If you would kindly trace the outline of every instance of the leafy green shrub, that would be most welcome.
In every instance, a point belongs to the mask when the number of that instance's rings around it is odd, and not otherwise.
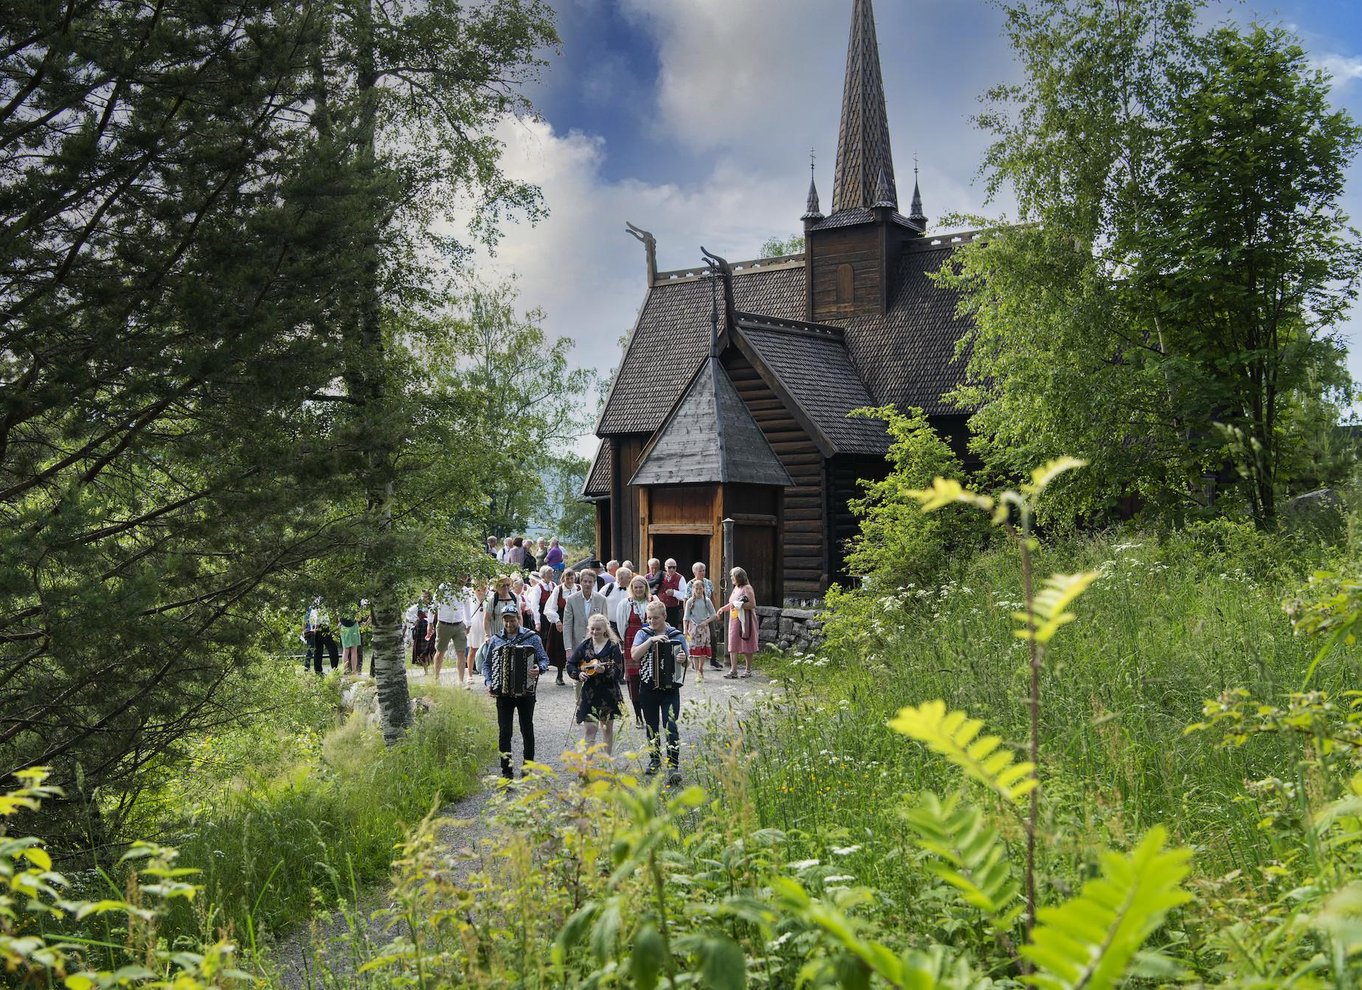
[[[175,866],[175,850],[138,842],[120,860],[129,869],[124,895],[92,901],[70,898],[66,878],[52,869],[52,859],[41,841],[32,837],[11,837],[0,821],[0,962],[11,985],[39,987],[63,986],[69,990],[100,990],[117,987],[150,990],[226,990],[248,981],[248,975],[234,967],[235,947],[223,938],[207,945],[177,945],[172,952],[162,939],[161,924],[169,905],[191,900],[199,889],[184,881],[196,871]],[[38,812],[43,800],[60,796],[56,788],[44,785],[45,769],[18,770],[18,787],[0,795],[0,820],[21,811]],[[105,937],[92,941],[81,931],[99,919],[105,921]]]
[[[946,442],[936,433],[918,407],[901,412],[890,406],[855,411],[854,415],[883,420],[892,440],[887,456],[891,470],[885,479],[867,484],[864,498],[851,501],[851,509],[860,519],[860,533],[850,543],[847,565],[849,572],[862,576],[867,586],[884,594],[911,584],[933,584],[947,571],[956,555],[976,547],[986,531],[970,513],[954,512],[927,514],[911,492],[929,486],[937,476],[963,480],[964,470]]]
[[[434,689],[428,693],[431,706],[399,745],[385,748],[378,732],[358,713],[319,743],[320,759],[315,750],[302,750],[292,770],[269,778],[247,776],[196,813],[178,839],[183,861],[202,870],[203,900],[195,911],[179,908],[171,918],[177,931],[192,932],[226,926],[253,940],[303,920],[314,906],[349,899],[358,886],[384,877],[402,837],[436,806],[470,793],[496,754],[491,722],[484,708],[469,693]]]

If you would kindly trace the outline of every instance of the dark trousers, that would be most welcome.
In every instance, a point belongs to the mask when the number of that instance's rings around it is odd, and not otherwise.
[[[636,722],[641,718],[640,685],[640,675],[637,671],[631,674],[626,673],[626,685]]]
[[[498,746],[500,754],[502,776],[508,778],[512,776],[511,746],[513,731],[513,717],[517,712],[523,746],[523,759],[527,762],[533,760],[535,755],[535,740],[533,722],[535,699],[534,694],[516,697],[496,697],[498,727]]]
[[[684,605],[666,607],[667,623],[677,629],[682,628],[684,612]]]
[[[680,688],[658,689],[643,684],[640,689],[640,701],[643,716],[647,729],[647,736],[652,750],[651,761],[654,765],[661,765],[661,728],[665,727],[667,742],[667,762],[672,769],[679,765],[679,732],[677,723],[680,706]]]
[[[322,663],[322,653],[324,649],[329,653],[331,667],[334,671],[339,665],[339,654],[337,641],[330,632],[316,631],[306,635],[309,647],[305,667],[312,666],[318,675],[323,672]]]

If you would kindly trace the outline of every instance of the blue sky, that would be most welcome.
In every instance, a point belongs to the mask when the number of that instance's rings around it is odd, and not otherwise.
[[[733,260],[754,257],[766,237],[796,233],[807,187],[810,148],[817,154],[817,177],[825,208],[829,200],[851,0],[555,0],[563,46],[530,93],[542,119],[507,122],[501,129],[508,172],[541,184],[551,216],[536,227],[511,225],[487,268],[492,277],[515,277],[523,305],[543,308],[548,331],[574,339],[574,362],[607,370],[618,361],[617,341],[632,325],[645,291],[642,249],[623,229],[626,219],[657,234],[662,269],[695,265],[702,245]],[[948,212],[1005,214],[1011,203],[986,204],[977,169],[988,140],[970,121],[986,88],[1019,75],[1001,31],[1002,14],[986,0],[876,0],[875,7],[896,172],[906,200],[915,155],[919,158],[924,206],[931,219]],[[1335,74],[1334,101],[1362,120],[1362,3],[1352,0],[1211,4],[1207,16],[1214,21],[1256,19],[1294,29],[1312,57]],[[1362,381],[1362,317],[1355,313],[1346,330],[1353,374]],[[1347,204],[1356,224],[1362,227],[1362,165],[1353,165]]]

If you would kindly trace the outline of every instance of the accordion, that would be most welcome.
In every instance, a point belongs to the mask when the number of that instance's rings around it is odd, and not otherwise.
[[[530,646],[507,643],[498,647],[492,652],[489,681],[492,693],[499,696],[516,697],[531,693],[533,689],[533,679],[529,670],[536,662],[535,650]]]
[[[677,662],[677,646],[672,640],[659,643],[653,643],[640,662],[640,675],[641,683],[657,689],[667,689],[684,683],[685,667]]]

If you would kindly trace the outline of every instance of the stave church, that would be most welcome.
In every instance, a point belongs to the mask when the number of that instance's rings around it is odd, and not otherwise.
[[[884,477],[888,439],[882,421],[847,417],[853,409],[875,406],[921,407],[935,428],[963,450],[968,414],[943,402],[942,395],[961,383],[964,369],[954,352],[968,321],[957,315],[955,294],[936,287],[929,278],[970,235],[930,235],[916,176],[907,215],[900,209],[871,0],[853,0],[831,204],[825,214],[812,178],[802,218],[804,253],[732,263],[711,254],[695,269],[659,272],[653,236],[631,225],[628,230],[645,245],[647,290],[596,428],[599,445],[582,494],[595,504],[597,547],[601,557],[642,562],[651,557],[707,562],[711,576],[723,576],[724,519],[731,520],[732,561],[746,568],[761,603],[804,602],[819,598],[832,582],[845,582],[845,546],[857,528],[847,503],[861,494],[858,480]]]

